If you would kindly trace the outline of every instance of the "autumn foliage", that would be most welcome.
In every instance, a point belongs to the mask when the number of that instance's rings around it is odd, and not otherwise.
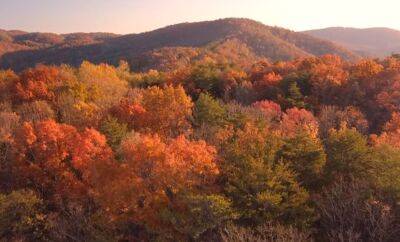
[[[273,238],[282,242],[286,238],[304,238],[325,241],[394,241],[399,237],[400,167],[400,62],[395,56],[382,60],[362,60],[353,64],[333,55],[297,59],[292,61],[271,63],[265,60],[256,62],[249,69],[214,54],[172,70],[153,70],[140,73],[131,72],[126,61],[117,66],[84,62],[79,67],[40,65],[22,72],[0,71],[0,240],[17,241],[221,241],[228,238],[238,242],[243,238]],[[227,47],[215,51],[229,52]]]
[[[68,125],[58,124],[51,120],[33,124],[31,123],[25,123],[16,131],[15,142],[13,159],[15,159],[15,165],[12,171],[17,180],[17,185],[26,188],[31,188],[56,201],[67,198],[78,199],[83,198],[91,193],[94,186],[100,185],[102,173],[108,169],[112,170],[112,151],[107,145],[104,136],[92,129],[88,129],[82,132],[78,132],[74,127]]]
[[[60,82],[59,70],[54,67],[40,66],[36,68],[24,71],[20,76],[14,87],[15,95],[15,102],[33,101],[40,100],[45,100],[50,101],[54,100],[55,96],[54,90]]]
[[[105,191],[106,196],[101,200],[106,201],[105,206],[109,207],[116,217],[125,217],[129,220],[141,224],[157,229],[162,222],[158,214],[167,206],[176,206],[179,202],[179,196],[186,193],[197,193],[211,189],[219,172],[216,160],[216,151],[212,146],[208,146],[204,141],[189,141],[185,137],[180,136],[165,143],[160,139],[158,135],[142,135],[134,133],[128,136],[121,144],[121,149],[122,163],[120,169],[119,178],[113,183],[111,188]]]

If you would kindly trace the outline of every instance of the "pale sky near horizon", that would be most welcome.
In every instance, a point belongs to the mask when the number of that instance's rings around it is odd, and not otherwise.
[[[32,32],[53,32],[60,33],[83,32],[110,32],[122,34],[131,33],[138,33],[177,23],[210,20],[228,17],[244,17],[253,19],[268,25],[277,26],[299,31],[304,30],[336,26],[365,28],[370,27],[388,27],[400,30],[400,0],[330,0],[226,0],[0,0],[0,29],[17,29]]]

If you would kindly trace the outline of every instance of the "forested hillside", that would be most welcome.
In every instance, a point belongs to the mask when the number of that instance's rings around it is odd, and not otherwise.
[[[213,21],[177,24],[145,33],[119,36],[115,36],[108,34],[75,34],[67,35],[45,34],[17,34],[11,41],[7,41],[12,34],[5,34],[5,41],[0,39],[0,45],[3,49],[0,53],[4,53],[0,58],[0,68],[11,68],[18,71],[28,67],[34,67],[37,63],[48,64],[69,64],[78,67],[82,61],[86,60],[96,63],[105,63],[117,65],[121,59],[125,60],[136,70],[155,69],[159,67],[152,62],[152,58],[146,58],[155,54],[164,54],[166,49],[168,53],[175,53],[175,48],[190,48],[189,53],[183,52],[173,55],[161,56],[162,60],[168,58],[171,64],[175,59],[193,62],[198,60],[203,56],[212,54],[214,48],[227,48],[233,51],[234,55],[239,56],[246,62],[251,63],[255,58],[246,58],[250,55],[274,61],[283,60],[291,60],[299,57],[316,56],[327,54],[336,54],[347,60],[355,60],[359,57],[344,48],[327,41],[316,38],[306,34],[295,32],[281,28],[267,26],[253,20],[232,18]]]
[[[261,60],[250,51],[245,58],[254,60],[245,67],[221,58],[217,51],[237,55],[219,45],[207,47],[216,50],[206,54],[191,48],[163,49],[151,52],[150,64],[163,66],[160,70],[132,71],[125,61],[118,65],[94,64],[86,61],[75,67],[68,65],[41,65],[18,72],[0,70],[0,239],[6,241],[395,241],[399,239],[400,168],[400,59],[392,56],[379,61],[370,59],[350,62],[335,55],[312,57],[306,44],[283,30],[271,29],[267,31],[279,45],[284,37],[286,56],[303,56],[295,60],[272,62]],[[110,40],[92,60],[101,61],[104,53],[131,54],[129,47],[123,44],[132,40],[143,43],[154,37],[154,42],[146,43],[154,48],[170,43],[178,36],[181,43],[201,46],[235,31],[246,36],[253,23],[237,30],[236,20],[224,20],[219,22],[194,24],[204,32],[184,32],[189,23],[142,35],[119,37]],[[243,39],[229,43],[241,46],[243,52],[260,47],[258,52],[269,51],[250,40],[243,46]],[[193,59],[179,58],[179,65],[169,62],[169,58],[157,58],[158,55],[176,57],[180,53]],[[122,52],[117,52],[110,43],[119,43]],[[162,44],[156,42],[161,32],[164,36]],[[257,33],[258,40],[264,40],[265,33]],[[219,25],[228,26],[221,34]]]
[[[52,33],[30,33],[22,31],[8,31],[0,29],[0,56],[4,54],[21,50],[37,50],[49,48],[53,47],[62,48],[75,46],[79,46],[97,43],[102,42],[108,39],[118,36],[114,34],[108,33],[79,33],[65,34],[61,35]]]
[[[350,28],[334,27],[330,28],[305,31],[304,33],[339,44],[360,55],[366,57],[376,57],[383,58],[389,55],[400,52],[400,31],[388,28],[365,28],[367,29]]]

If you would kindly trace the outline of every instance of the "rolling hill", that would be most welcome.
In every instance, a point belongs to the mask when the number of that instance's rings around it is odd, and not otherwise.
[[[352,28],[335,27],[323,29],[313,30],[302,32],[312,36],[334,42],[347,48],[365,57],[383,57],[400,52],[400,31],[387,28],[368,28],[364,29]]]
[[[307,34],[294,32],[283,28],[267,26],[261,23],[252,20],[231,18],[211,21],[192,23],[185,23],[174,25],[144,33],[119,36],[108,34],[76,34],[62,35],[39,33],[27,33],[19,32],[14,35],[6,31],[0,45],[5,44],[6,51],[0,51],[0,68],[11,68],[18,71],[35,65],[39,63],[48,64],[56,64],[67,63],[75,66],[86,60],[96,63],[102,62],[116,64],[121,60],[127,60],[133,68],[143,70],[160,66],[164,59],[187,63],[201,56],[216,54],[227,55],[226,59],[236,57],[244,62],[250,58],[265,58],[272,61],[283,60],[288,60],[300,57],[328,54],[336,54],[347,60],[356,60],[358,56],[344,48],[331,42],[314,37]],[[11,50],[7,49],[8,45]]]
[[[20,49],[27,50],[35,50],[48,48],[53,47],[67,47],[85,45],[97,43],[101,42],[110,38],[115,37],[119,35],[108,33],[79,33],[65,34],[61,35],[52,33],[30,33],[22,31],[14,30],[8,31],[0,29],[0,55],[8,52],[12,52]]]

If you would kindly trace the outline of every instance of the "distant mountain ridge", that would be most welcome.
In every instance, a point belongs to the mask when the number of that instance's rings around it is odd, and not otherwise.
[[[77,35],[77,41],[73,43],[74,35],[36,34],[23,33],[11,36],[12,40],[0,40],[0,49],[2,44],[8,45],[15,50],[0,51],[0,68],[10,68],[18,70],[33,66],[39,63],[50,64],[56,64],[67,63],[75,66],[86,60],[96,63],[104,62],[116,65],[121,60],[126,60],[135,68],[145,69],[153,68],[152,64],[155,60],[154,52],[162,59],[167,52],[170,58],[188,62],[200,55],[211,54],[210,48],[223,49],[217,47],[220,45],[231,50],[234,56],[242,58],[265,58],[273,61],[294,59],[299,57],[316,56],[327,54],[336,54],[347,60],[355,60],[359,56],[344,48],[329,41],[319,39],[304,33],[300,33],[277,27],[273,27],[248,19],[229,18],[212,21],[176,24],[152,31],[138,34],[132,34],[119,36],[110,34],[99,35],[91,34],[83,34]],[[233,45],[239,48],[233,48],[227,45]],[[180,49],[175,53],[171,49]],[[32,47],[28,45],[39,44]],[[193,55],[192,51],[198,51]],[[145,58],[152,56],[150,60]]]
[[[317,38],[328,40],[343,46],[365,57],[378,57],[382,58],[395,53],[400,53],[400,31],[388,28],[369,28],[363,29],[355,28],[334,27],[322,29],[312,30],[302,32],[311,35]]]
[[[59,49],[93,44],[105,41],[105,40],[119,36],[111,33],[80,33],[62,34],[62,35],[51,33],[31,33],[23,31],[15,30],[11,30],[9,31],[0,29],[0,63],[3,56],[9,53],[29,53],[37,51],[38,52],[45,49]],[[13,66],[7,66],[7,68],[13,68]]]
[[[60,46],[74,46],[97,43],[120,35],[109,33],[76,33],[66,34],[44,33],[40,33],[36,32],[32,33],[16,30],[11,30],[9,31],[0,29],[0,43],[4,44],[7,43],[20,46],[26,49],[40,49],[49,47]]]

